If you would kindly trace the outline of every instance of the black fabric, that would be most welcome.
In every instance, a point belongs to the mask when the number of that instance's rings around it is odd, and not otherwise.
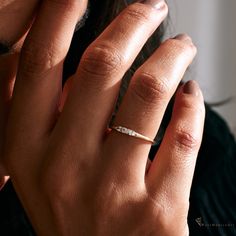
[[[236,143],[225,122],[214,112],[206,105],[206,119],[202,145],[199,153],[190,198],[190,206],[188,220],[190,232],[190,236],[230,236],[236,235],[236,172]],[[34,233],[17,197],[10,180],[0,193],[0,236],[32,236]],[[164,122],[162,123],[163,131],[166,127],[171,117],[171,108],[169,107],[165,116]],[[160,143],[152,147],[149,158],[152,160],[159,147]],[[174,228],[175,222],[172,223]]]
[[[206,117],[206,125],[203,138],[203,142],[200,150],[195,172],[194,180],[192,185],[190,201],[189,222],[191,235],[215,235],[213,236],[236,235],[236,164],[236,145],[234,137],[230,132],[225,122],[215,113],[209,109],[208,109]],[[200,224],[196,222],[200,220]]]
[[[8,181],[6,185],[4,187],[0,192],[0,235],[3,236],[34,236],[35,234],[20,203],[12,185],[11,181]]]

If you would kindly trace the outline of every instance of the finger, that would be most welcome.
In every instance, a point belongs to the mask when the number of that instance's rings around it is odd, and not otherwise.
[[[163,141],[148,173],[147,178],[147,189],[154,199],[164,199],[175,208],[176,207],[188,206],[189,196],[196,160],[200,146],[202,137],[205,113],[205,109],[202,94],[196,82],[191,81],[179,90],[176,99],[173,112],[173,116],[165,134]]]
[[[17,78],[14,94],[11,119],[10,124],[10,130],[16,134],[15,137],[18,141],[22,140],[23,143],[28,142],[36,142],[51,130],[57,112],[59,99],[61,92],[61,85],[63,61],[69,48],[77,20],[81,17],[85,9],[86,0],[81,1],[73,0],[60,0],[58,1],[46,0],[43,1],[36,19],[26,39],[22,49]]]
[[[165,41],[145,64],[137,70],[132,79],[126,95],[114,121],[115,126],[121,126],[126,127],[152,139],[155,137],[167,106],[187,68],[193,59],[196,53],[196,49],[191,40],[187,35],[180,35],[175,38]],[[126,166],[121,174],[123,175],[128,172],[127,168],[139,170],[138,174],[140,178],[144,178],[145,172],[145,165],[150,148],[150,142],[139,139],[113,131],[108,137],[106,145],[110,149],[115,148],[116,152],[114,157],[110,159],[111,165],[118,165],[118,163]],[[123,153],[127,153],[124,158]],[[116,148],[119,146],[123,148]]]
[[[90,45],[82,57],[77,73],[75,77],[74,85],[65,107],[61,122],[63,124],[68,124],[66,134],[77,137],[79,135],[82,140],[89,140],[89,143],[100,141],[106,129],[116,101],[120,86],[121,79],[131,65],[145,43],[150,36],[163,20],[167,13],[167,7],[165,3],[156,6],[148,4],[135,3],[131,5],[121,13],[96,41]],[[94,134],[91,136],[91,129]],[[155,2],[162,2],[159,0]],[[152,1],[145,1],[150,3]]]

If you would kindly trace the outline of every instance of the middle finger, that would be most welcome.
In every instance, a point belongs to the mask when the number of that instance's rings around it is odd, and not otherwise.
[[[75,137],[78,141],[78,135],[81,141],[85,141],[94,144],[99,140],[100,141],[106,129],[116,101],[120,86],[121,79],[132,63],[147,40],[164,19],[167,14],[167,6],[163,0],[157,0],[155,1],[145,1],[133,4],[127,7],[101,35],[86,51],[83,56],[76,74],[73,88],[65,105],[61,118],[61,125],[66,124],[65,135],[70,138]]]

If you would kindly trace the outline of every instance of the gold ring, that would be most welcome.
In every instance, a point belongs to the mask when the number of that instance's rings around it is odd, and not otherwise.
[[[109,129],[114,130],[120,133],[130,136],[140,139],[144,140],[153,144],[156,144],[156,142],[148,137],[145,136],[133,130],[126,127],[120,126],[113,126]]]

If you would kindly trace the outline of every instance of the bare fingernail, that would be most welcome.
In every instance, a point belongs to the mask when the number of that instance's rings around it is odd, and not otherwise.
[[[139,2],[145,4],[150,5],[156,9],[158,10],[162,9],[165,5],[165,1],[163,0],[142,0]]]
[[[198,96],[200,92],[200,90],[199,86],[197,82],[193,80],[191,80],[189,81],[185,84],[183,88],[183,92],[186,94],[190,94],[196,96]]]
[[[188,43],[193,44],[191,37],[190,37],[186,34],[180,34],[176,36],[175,35],[174,39],[183,40],[181,41],[186,41]]]

